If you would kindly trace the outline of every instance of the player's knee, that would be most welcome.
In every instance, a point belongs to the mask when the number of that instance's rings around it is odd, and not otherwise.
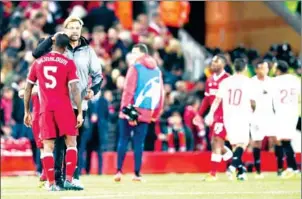
[[[67,147],[76,147],[77,146],[76,137],[77,136],[66,136],[65,142]]]
[[[54,140],[44,140],[43,143],[43,149],[44,147],[43,151],[46,153],[52,153],[54,149]]]

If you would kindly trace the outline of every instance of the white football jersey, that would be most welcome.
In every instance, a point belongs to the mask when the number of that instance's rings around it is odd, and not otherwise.
[[[254,95],[254,90],[251,83],[251,79],[243,75],[239,74],[236,74],[230,77],[229,77],[222,81],[218,92],[216,96],[222,98],[223,108],[224,120],[226,124],[229,121],[233,121],[237,120],[239,124],[241,122],[247,123],[245,122],[250,122],[252,112],[251,105],[251,101]]]
[[[254,90],[254,96],[253,97],[256,103],[256,108],[254,113],[256,117],[268,117],[274,115],[273,104],[274,90],[273,79],[270,77],[266,76],[263,80],[259,80],[257,76],[255,76],[251,78],[252,85]]]
[[[293,75],[289,74],[284,74],[286,75],[281,75],[274,78],[273,82],[274,82],[275,91],[274,102],[274,107],[277,115],[284,115],[284,117],[288,116],[289,115],[293,116],[296,115],[298,116],[299,112],[299,98],[301,94],[301,82],[299,78]]]

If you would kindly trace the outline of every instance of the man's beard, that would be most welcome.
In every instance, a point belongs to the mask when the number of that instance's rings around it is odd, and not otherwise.
[[[71,42],[72,40],[74,42],[79,40],[79,36],[75,35],[74,35],[69,38]],[[74,38],[74,36],[75,36],[75,37]]]

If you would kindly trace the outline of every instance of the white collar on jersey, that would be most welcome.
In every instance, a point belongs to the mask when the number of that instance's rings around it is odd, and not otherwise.
[[[226,73],[224,69],[218,76],[214,73],[213,75],[213,79],[216,81],[219,79]]]
[[[52,50],[50,53],[54,53],[61,54],[60,52]]]

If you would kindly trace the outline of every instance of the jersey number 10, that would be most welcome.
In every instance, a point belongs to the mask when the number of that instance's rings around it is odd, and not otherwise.
[[[241,103],[242,93],[241,89],[236,89],[234,90],[230,89],[228,90],[229,94],[229,103],[230,105],[234,105],[236,106],[240,104]]]
[[[57,72],[57,67],[53,66],[45,66],[43,69],[43,73],[45,78],[51,82],[51,83],[46,82],[45,85],[46,88],[50,88],[52,89],[56,87],[57,83],[56,79],[53,75],[49,74],[50,72],[55,73]]]

